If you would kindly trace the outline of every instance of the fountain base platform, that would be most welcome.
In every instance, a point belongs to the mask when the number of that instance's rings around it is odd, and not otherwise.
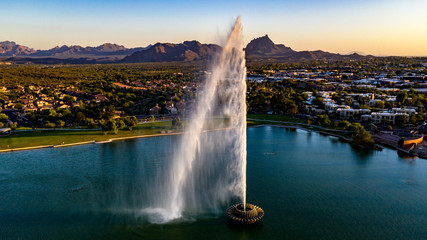
[[[264,215],[264,211],[259,207],[252,204],[246,204],[246,209],[244,209],[244,207],[242,203],[240,203],[229,207],[226,212],[230,219],[232,221],[236,223],[243,224],[252,224],[260,220]]]

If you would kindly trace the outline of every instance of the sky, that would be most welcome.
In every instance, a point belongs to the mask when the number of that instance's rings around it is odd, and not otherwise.
[[[0,41],[11,41],[37,49],[48,49],[60,45],[96,46],[106,42],[115,43],[129,47],[141,47],[160,42],[180,43],[186,40],[197,40],[203,43],[211,43],[222,44],[236,17],[241,16],[244,30],[245,42],[267,34],[276,43],[288,46],[295,50],[320,50],[345,54],[352,52],[358,52],[380,56],[427,56],[427,0],[266,0],[262,1],[248,0],[218,0],[212,1],[198,0],[177,1],[167,0],[71,0],[0,0]]]

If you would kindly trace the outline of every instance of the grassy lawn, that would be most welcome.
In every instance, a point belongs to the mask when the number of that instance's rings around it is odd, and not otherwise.
[[[91,141],[104,141],[113,138],[127,137],[143,135],[149,135],[158,134],[166,130],[171,130],[171,121],[161,121],[163,122],[158,122],[139,124],[131,131],[126,129],[120,130],[118,134],[114,134],[110,133],[104,136],[101,130],[90,131],[78,130],[75,131],[63,130],[35,131],[21,132],[13,132],[10,136],[0,137],[0,150],[6,149],[27,147],[49,145],[56,145],[73,143]]]
[[[163,131],[172,130],[172,121],[161,121],[149,123],[139,124],[131,131],[124,129],[119,131],[118,134],[109,133],[104,136],[101,130],[92,130],[88,131],[82,130],[57,130],[12,132],[11,136],[0,137],[0,150],[49,145],[57,145],[93,141],[105,141],[114,138],[119,138],[146,135],[160,134]],[[322,129],[315,125],[307,126],[307,120],[289,117],[288,116],[268,115],[248,114],[248,119],[255,119],[258,121],[250,120],[247,121],[247,127],[266,124],[289,126],[300,126],[308,129],[337,134],[345,136],[343,133],[335,132],[331,129]],[[226,127],[229,122],[225,119],[218,118],[216,119],[212,119],[205,124],[205,129],[213,129],[219,127]],[[277,121],[287,122],[286,123],[276,122]]]

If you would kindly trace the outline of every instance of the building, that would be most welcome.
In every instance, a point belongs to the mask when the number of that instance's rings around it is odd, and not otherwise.
[[[157,105],[159,104],[156,104],[156,106],[151,108],[149,111],[151,115],[159,115],[159,113],[161,109],[162,108]]]
[[[371,111],[368,109],[358,109],[344,108],[340,108],[336,110],[340,119],[351,120],[357,119],[364,115],[370,114]]]
[[[409,115],[405,113],[401,113],[383,112],[375,112],[371,114],[371,116],[372,122],[376,124],[382,123],[385,121],[394,124],[396,123],[396,116],[404,116],[405,118],[405,122],[409,120]]]

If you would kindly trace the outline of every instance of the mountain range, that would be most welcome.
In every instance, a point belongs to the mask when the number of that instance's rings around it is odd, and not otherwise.
[[[127,48],[121,45],[106,43],[96,47],[67,46],[57,47],[47,50],[37,50],[8,41],[0,42],[0,61],[7,61],[17,63],[51,64],[74,63],[127,63],[150,62],[195,61],[212,59],[212,57],[222,49],[219,45],[213,44],[203,44],[197,41],[187,41],[178,44],[170,43],[158,43],[142,48]],[[248,62],[277,62],[300,61],[325,59],[326,60],[342,60],[347,59],[358,60],[373,56],[363,56],[356,53],[345,55],[327,52],[319,50],[315,51],[296,51],[282,44],[275,44],[266,34],[265,36],[253,39],[245,48],[246,58]]]
[[[344,55],[322,51],[323,50],[309,51],[296,51],[284,45],[280,44],[275,44],[266,34],[265,36],[253,39],[245,48],[246,57],[247,61],[260,61],[267,62],[265,61],[280,62],[300,61],[309,60],[347,60],[351,59],[354,60],[358,60],[373,56],[364,56],[357,53],[353,53],[348,55]]]
[[[220,46],[213,44],[202,44],[197,41],[186,41],[180,44],[164,43],[157,43],[149,48],[141,51],[138,51],[129,56],[124,58],[122,62],[128,62],[132,63],[139,62],[158,62],[169,61],[188,61],[205,60],[211,58],[214,54],[219,52],[222,48]]]
[[[95,47],[84,47],[76,45],[72,46],[57,46],[51,49],[47,50],[35,50],[29,47],[17,44],[12,41],[5,41],[0,43],[0,56],[12,57],[74,57],[72,58],[83,56],[103,56],[122,55],[123,57],[131,54],[137,51],[143,50],[151,46],[144,48],[142,47],[129,49],[121,45],[114,44],[110,43],[105,43],[99,46]]]

